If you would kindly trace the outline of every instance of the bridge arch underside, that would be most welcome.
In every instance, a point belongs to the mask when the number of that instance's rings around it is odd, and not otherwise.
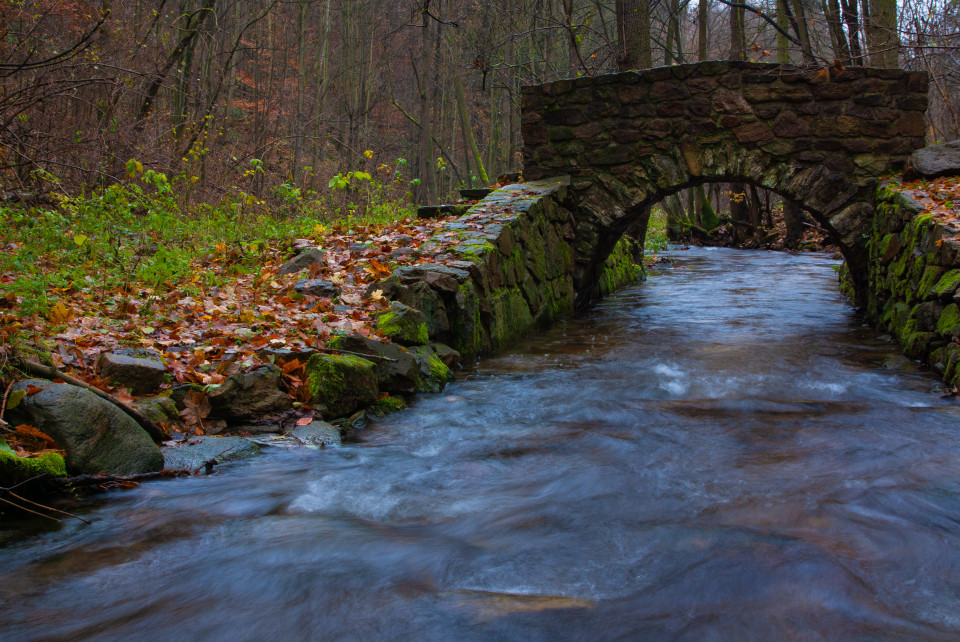
[[[644,229],[649,207],[678,190],[708,182],[744,182],[771,190],[804,206],[841,248],[860,298],[867,282],[867,240],[873,215],[874,192],[879,178],[901,170],[908,155],[924,145],[927,74],[884,69],[853,68],[830,79],[815,71],[774,64],[710,61],[701,63],[571,80],[523,88],[524,176],[532,180],[565,174],[571,178],[568,208],[573,212],[574,284],[579,305],[595,297],[603,262],[627,228]]]

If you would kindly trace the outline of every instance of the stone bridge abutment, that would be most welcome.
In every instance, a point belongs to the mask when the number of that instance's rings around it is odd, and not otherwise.
[[[868,269],[867,241],[874,212],[873,194],[880,178],[901,171],[908,155],[924,145],[928,82],[927,73],[888,69],[854,68],[830,73],[775,64],[726,61],[706,62],[556,82],[523,88],[522,107],[524,174],[529,181],[566,174],[571,180],[567,206],[574,215],[573,279],[579,305],[595,297],[605,260],[627,228],[644,229],[649,206],[684,188],[708,182],[745,182],[774,191],[806,208],[839,245],[848,265],[859,298],[865,287]]]

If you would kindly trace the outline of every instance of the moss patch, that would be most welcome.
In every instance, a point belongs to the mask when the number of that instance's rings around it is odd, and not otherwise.
[[[398,302],[393,302],[388,310],[381,314],[376,325],[381,333],[400,343],[411,345],[423,345],[429,343],[429,333],[424,315],[420,311]]]
[[[326,407],[326,416],[335,417],[347,415],[362,406],[366,406],[375,402],[379,395],[376,373],[376,364],[358,357],[343,355],[315,354],[309,360],[306,366],[307,384],[313,402]]]
[[[46,475],[57,477],[66,476],[66,466],[64,458],[56,453],[46,453],[37,457],[29,458],[22,458],[17,455],[0,439],[0,486],[7,487],[13,486],[35,477]]]

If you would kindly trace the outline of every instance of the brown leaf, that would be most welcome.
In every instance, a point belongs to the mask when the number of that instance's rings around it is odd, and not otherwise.
[[[208,416],[212,409],[210,402],[206,394],[200,391],[189,391],[183,401],[185,407],[179,414],[184,424],[192,427],[197,426],[202,424],[202,420]]]
[[[26,388],[26,395],[30,396],[34,395],[42,391],[44,388],[36,386],[32,384],[28,384]]]
[[[297,426],[304,426],[308,425],[312,423],[313,419],[309,417],[303,417],[299,419],[298,419],[296,423]]]

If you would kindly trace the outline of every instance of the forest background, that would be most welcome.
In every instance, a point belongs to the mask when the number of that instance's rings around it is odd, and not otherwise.
[[[395,220],[412,215],[417,205],[455,198],[456,189],[492,184],[501,173],[521,170],[520,86],[559,79],[710,59],[783,62],[836,72],[853,65],[927,70],[932,78],[927,142],[945,142],[960,137],[960,2],[956,0],[664,0],[208,0],[5,0],[0,7],[0,305],[35,327],[66,322],[71,312],[54,306],[80,294],[104,302],[103,292],[217,286],[222,279],[199,267],[218,256],[236,275],[258,271],[273,254],[289,253],[292,238],[324,235],[323,226]],[[771,225],[771,211],[780,207],[799,222],[797,208],[751,186],[733,184],[673,196],[662,206],[694,231],[714,209],[751,232]]]

